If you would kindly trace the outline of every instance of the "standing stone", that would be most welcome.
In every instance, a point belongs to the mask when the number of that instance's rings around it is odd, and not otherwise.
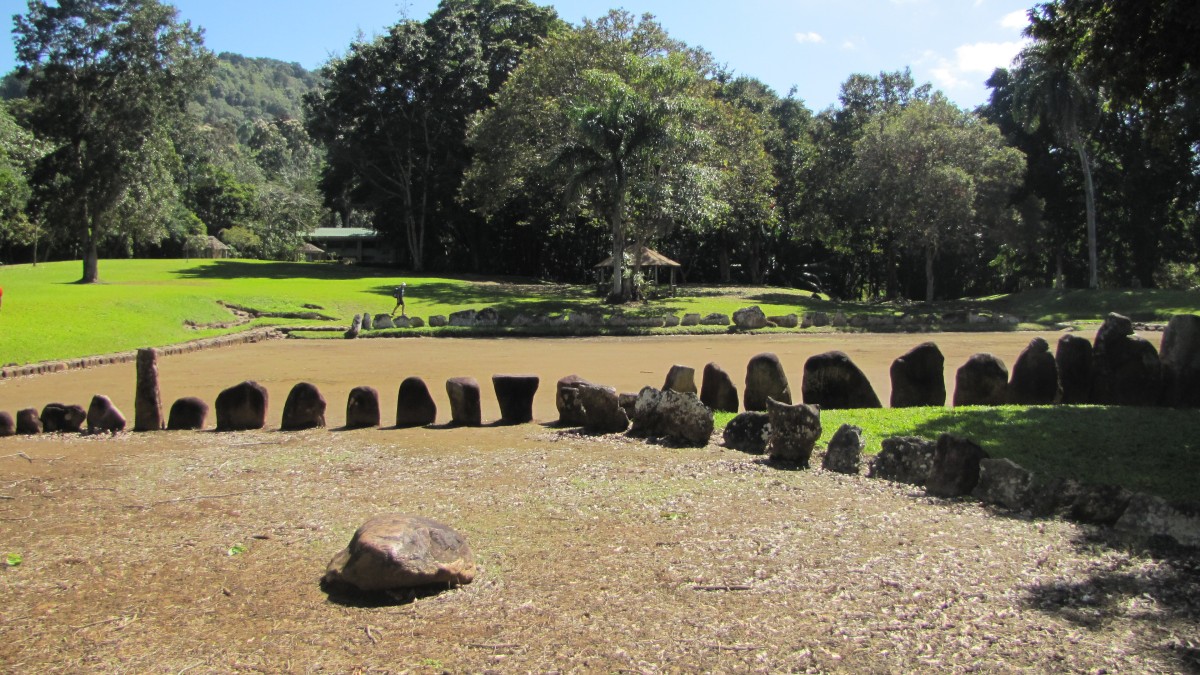
[[[0,411],[0,437],[7,437],[15,435],[16,431],[15,421],[11,414],[5,411]]]
[[[731,377],[717,363],[709,363],[704,367],[700,396],[700,400],[707,406],[715,411],[738,413],[739,401],[738,392],[732,381]]]
[[[1160,349],[1163,383],[1163,404],[1168,406],[1195,408],[1200,407],[1200,316],[1192,315],[1177,315],[1172,317],[1164,332]]]
[[[769,435],[770,422],[768,413],[762,412],[744,412],[734,417],[727,425],[723,433],[723,443],[728,448],[754,454],[765,454]]]
[[[743,409],[747,411],[765,411],[767,407],[767,400],[772,399],[783,404],[791,404],[792,398],[786,375],[778,357],[772,353],[763,353],[752,357],[748,364],[743,404]]]
[[[87,414],[87,432],[91,434],[104,432],[115,433],[125,430],[126,425],[126,419],[107,396],[95,395],[90,403]]]
[[[714,430],[714,416],[712,410],[703,404],[694,393],[688,394],[668,389],[662,390],[646,387],[641,390],[636,401],[631,434],[646,436],[665,437],[674,441],[698,447],[706,446]]]
[[[364,312],[361,316],[361,330],[365,331],[369,331],[373,330],[373,317],[371,313]]]
[[[357,386],[350,391],[347,401],[345,423],[346,428],[351,429],[369,428],[379,426],[381,422],[381,413],[378,390],[369,386]]]
[[[1060,402],[1065,405],[1080,405],[1090,403],[1093,375],[1093,349],[1091,343],[1086,339],[1077,335],[1065,334],[1058,341],[1056,353],[1056,362],[1062,392]]]
[[[681,365],[673,365],[667,375],[663,386],[663,390],[672,390],[686,394],[697,394],[697,390],[695,382],[695,373],[693,368]]]
[[[471,583],[476,573],[473,554],[464,536],[448,526],[427,518],[398,514],[392,514],[371,518],[356,531],[348,546],[331,559],[321,585],[328,590],[346,586],[365,592],[377,592],[440,586],[449,587]]]
[[[1049,405],[1057,402],[1061,396],[1057,367],[1054,356],[1049,349],[1049,345],[1045,339],[1038,337],[1033,339],[1018,357],[1013,366],[1011,380],[1009,384],[1009,399],[1011,403],[1022,405]]]
[[[556,405],[559,415],[559,425],[564,426],[583,426],[586,422],[586,417],[582,402],[579,396],[579,388],[583,385],[590,384],[588,381],[576,375],[570,375],[560,379],[556,386]]]
[[[733,315],[733,321],[737,328],[744,330],[752,330],[766,328],[768,325],[768,321],[764,312],[757,305],[736,310]]]
[[[134,431],[157,431],[163,429],[163,413],[158,382],[157,357],[157,350],[144,348],[137,351],[136,370],[136,386]]]
[[[358,337],[362,328],[362,315],[358,315],[356,314],[349,329],[344,334],[345,339],[354,339]],[[218,409],[218,417],[220,416]]]
[[[469,377],[457,377],[447,380],[446,387],[451,409],[451,423],[460,426],[482,426],[480,387],[476,379]]]
[[[823,459],[822,468],[828,471],[852,475],[857,475],[860,470],[862,456],[865,444],[860,427],[844,424],[839,428],[830,441]]]
[[[501,414],[500,423],[505,424],[524,424],[532,421],[533,417],[532,407],[534,398],[541,380],[535,375],[492,375],[493,387],[498,401]]]
[[[254,381],[246,381],[219,392],[215,402],[216,426],[217,431],[241,431],[262,429],[265,425],[269,397],[266,388]]]
[[[993,406],[1004,405],[1007,401],[1008,371],[1003,361],[994,355],[986,353],[972,355],[957,372],[953,403],[954,407],[969,406]]]
[[[171,430],[200,430],[204,428],[209,410],[208,404],[197,397],[184,397],[176,400],[172,405],[169,414],[167,428]]]
[[[428,322],[431,328],[436,328],[443,327],[448,325],[448,321],[446,315],[431,315]]]
[[[892,408],[915,407],[940,407],[946,404],[946,392],[944,374],[944,357],[937,345],[932,342],[925,342],[915,347],[894,361],[890,369],[892,387],[890,403]]]
[[[937,443],[928,439],[917,437],[893,437],[882,440],[882,450],[872,463],[868,475],[869,477],[916,485],[925,485],[931,472]]]
[[[791,405],[778,402],[768,398],[767,405],[770,427],[768,434],[767,452],[772,461],[796,464],[802,467],[808,467],[812,451],[821,434],[820,408],[814,405],[803,404]]]
[[[803,373],[802,394],[805,402],[827,410],[869,408],[881,408],[882,406],[868,379],[846,354],[840,351],[831,351],[826,353],[813,356],[806,361]]]
[[[620,433],[626,431],[630,424],[628,415],[625,409],[621,407],[618,395],[614,388],[605,386],[586,383],[578,386],[579,399],[584,411],[584,422],[583,427],[588,431],[594,433]]]
[[[17,435],[35,435],[43,433],[44,428],[37,410],[33,408],[27,408],[19,410],[16,417],[15,430]]]
[[[1162,377],[1161,366],[1157,351],[1151,343],[1134,334],[1131,319],[1114,313],[1109,315],[1097,333],[1093,346],[1093,374],[1092,403],[1103,405],[1151,406],[1159,403],[1162,390]]]
[[[69,432],[76,433],[81,431],[86,419],[87,412],[79,405],[66,405],[59,403],[50,403],[43,407],[40,416],[44,432],[48,433],[59,432]]]
[[[396,427],[401,428],[421,427],[435,424],[437,408],[426,384],[420,377],[412,376],[402,381],[398,391],[396,414]]]
[[[959,497],[971,494],[979,482],[980,462],[989,456],[982,448],[970,440],[949,434],[942,434],[938,440],[929,477],[926,483],[926,493],[932,496],[947,498]]]
[[[287,431],[293,431],[324,427],[325,423],[326,400],[315,385],[306,382],[296,383],[289,393],[284,405],[280,430]]]

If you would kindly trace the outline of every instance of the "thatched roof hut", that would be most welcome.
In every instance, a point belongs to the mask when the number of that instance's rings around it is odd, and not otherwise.
[[[299,252],[307,262],[322,261],[328,259],[328,254],[322,249],[309,242],[305,242],[303,246],[300,248]]]
[[[639,257],[640,267],[645,268],[653,268],[655,283],[659,283],[658,276],[658,269],[664,267],[670,269],[670,286],[675,287],[675,270],[683,266],[679,263],[646,246],[642,246]],[[597,270],[614,267],[612,256],[610,256],[593,267]],[[626,257],[632,257],[634,248],[630,245],[625,252]]]
[[[229,246],[222,242],[216,237],[211,235],[206,238],[204,243],[196,253],[196,257],[217,259],[233,257],[233,250]]]

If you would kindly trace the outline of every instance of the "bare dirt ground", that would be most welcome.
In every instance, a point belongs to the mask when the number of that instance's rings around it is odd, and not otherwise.
[[[570,372],[629,391],[661,383],[671,364],[721,363],[738,381],[749,357],[766,350],[779,354],[797,390],[805,358],[826,349],[841,348],[859,363],[886,401],[889,361],[925,338],[916,336],[835,335],[539,340],[460,340],[282,341],[162,358],[159,365],[164,404],[186,394],[213,400],[220,389],[247,378],[268,386],[274,427],[290,386],[304,379],[319,385],[329,402],[329,430],[128,434],[0,439],[0,554],[20,553],[20,565],[0,569],[0,670],[8,672],[525,672],[529,671],[1196,672],[1200,667],[1200,571],[1193,557],[1159,557],[1107,545],[1087,528],[1056,520],[1028,521],[997,514],[976,504],[936,501],[907,486],[813,471],[783,471],[714,443],[703,449],[665,448],[618,436],[589,437],[554,427],[553,382]],[[468,535],[481,566],[475,584],[407,604],[364,604],[326,596],[317,585],[326,564],[367,517],[394,510],[442,520]],[[543,377],[534,411],[539,423],[514,427],[340,430],[348,390],[364,383],[380,389],[386,425],[402,378],[420,374],[429,384],[446,419],[445,378],[469,374],[483,384],[485,421],[500,415],[487,378],[505,372],[533,372]],[[86,405],[92,393],[106,393],[131,417],[135,367],[125,365],[0,382],[0,411],[61,401]],[[991,350],[1010,364],[1032,334],[936,335],[950,374],[973,352]]]

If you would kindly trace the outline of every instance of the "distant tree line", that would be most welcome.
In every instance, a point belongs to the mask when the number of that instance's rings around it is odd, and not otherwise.
[[[835,105],[815,113],[790,92],[782,96],[754,78],[728,72],[708,53],[675,40],[652,18],[615,11],[574,28],[530,0],[444,0],[426,20],[403,19],[379,36],[356,41],[314,74],[292,64],[205,51],[198,33],[155,0],[63,0],[52,6],[35,0],[16,22],[19,66],[0,90],[0,256],[36,249],[52,255],[177,255],[196,237],[215,234],[248,256],[293,257],[305,233],[320,224],[371,225],[391,242],[413,271],[470,272],[588,281],[598,260],[612,255],[618,270],[604,290],[615,302],[637,297],[644,275],[626,249],[650,245],[682,263],[687,281],[789,285],[855,298],[923,299],[1011,291],[1034,286],[1195,286],[1200,239],[1200,86],[1190,37],[1200,25],[1200,5],[1183,1],[1057,0],[1031,8],[1030,44],[1013,65],[992,74],[990,101],[975,111],[963,110],[904,70],[848,78]],[[97,139],[113,138],[122,105],[134,107],[146,125],[106,154],[86,155],[101,145],[77,130],[112,128]],[[126,73],[164,73],[162,79],[130,76],[123,90]],[[64,122],[58,104],[80,112]]]

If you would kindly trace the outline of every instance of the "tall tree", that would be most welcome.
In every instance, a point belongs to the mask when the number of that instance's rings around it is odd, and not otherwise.
[[[38,200],[48,221],[71,232],[84,246],[83,283],[98,281],[98,245],[109,235],[123,236],[148,223],[161,225],[167,213],[162,198],[174,188],[169,183],[175,155],[169,134],[173,121],[183,115],[189,98],[211,69],[212,57],[202,46],[202,33],[177,20],[177,10],[156,0],[60,0],[55,5],[41,0],[30,0],[27,14],[15,17],[14,33],[21,78],[29,83],[28,95],[33,104],[30,122],[36,133],[54,146],[37,171]],[[154,237],[157,230],[141,230],[140,235]]]
[[[8,113],[7,104],[0,102],[0,244],[11,246],[34,245],[34,263],[37,263],[37,238],[40,233],[39,225],[27,217],[26,206],[31,194],[27,176],[38,159],[44,152],[42,145]]]

